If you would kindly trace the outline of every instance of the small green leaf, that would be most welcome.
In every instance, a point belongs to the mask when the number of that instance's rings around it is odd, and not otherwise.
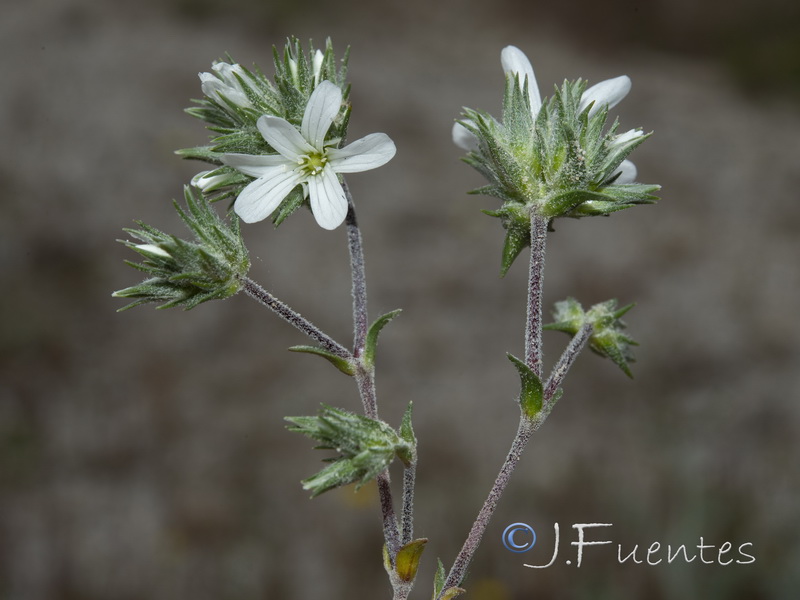
[[[421,557],[428,540],[427,538],[421,538],[412,541],[402,547],[397,554],[395,572],[402,582],[411,582],[415,579]]]
[[[446,578],[446,574],[444,566],[442,563],[441,559],[437,558],[438,565],[434,581],[434,592],[432,600],[436,600],[441,592],[445,582]]]
[[[521,390],[519,400],[521,409],[526,416],[533,419],[542,410],[543,394],[543,387],[540,378],[522,361],[511,354],[507,354],[508,358],[516,367],[520,375],[521,381]]]
[[[403,310],[397,309],[381,316],[370,326],[366,338],[363,358],[366,365],[370,369],[374,364],[374,358],[379,334],[385,325],[387,324]]]
[[[289,351],[312,354],[325,358],[339,370],[345,374],[350,376],[354,376],[355,370],[353,364],[348,360],[323,349],[314,346],[298,345],[289,348]]]

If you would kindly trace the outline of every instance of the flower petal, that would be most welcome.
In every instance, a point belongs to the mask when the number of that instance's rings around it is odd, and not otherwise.
[[[314,149],[295,127],[283,118],[264,114],[257,122],[257,126],[264,139],[278,152],[292,162],[298,162],[300,157],[314,151]]]
[[[452,133],[453,142],[461,148],[467,151],[476,151],[478,148],[478,141],[476,136],[460,123],[457,122],[453,124]]]
[[[234,203],[234,210],[244,222],[249,223],[257,222],[266,218],[275,210],[294,187],[300,183],[304,177],[300,170],[289,170],[282,166],[271,167],[270,172],[255,180],[243,189]]]
[[[317,222],[322,228],[329,230],[335,229],[343,222],[347,213],[348,205],[344,190],[331,166],[326,166],[320,174],[307,179],[310,203],[312,211]]]
[[[640,129],[632,129],[620,134],[615,136],[611,141],[611,145],[616,147],[621,146],[644,135],[644,132]]]
[[[223,154],[221,158],[223,163],[233,168],[246,175],[254,177],[261,177],[270,173],[275,166],[285,165],[289,169],[296,167],[296,163],[279,154],[275,155],[253,155],[233,153]]]
[[[315,85],[318,85],[324,61],[324,55],[318,48],[314,55],[312,62],[312,69],[314,80]]]
[[[305,139],[317,150],[322,150],[324,139],[341,107],[342,101],[342,92],[338,85],[326,80],[320,83],[311,95],[306,107],[300,131]]]
[[[614,182],[614,184],[626,184],[633,183],[637,176],[637,169],[634,163],[626,159],[621,163],[613,175],[620,174],[618,178]]]
[[[606,105],[611,108],[620,102],[629,92],[631,88],[631,79],[627,76],[623,75],[615,78],[606,80],[598,83],[586,90],[582,96],[579,108],[579,112],[583,110],[592,103],[594,103],[589,112],[589,117],[593,116],[602,106]]]
[[[529,60],[525,54],[515,46],[506,46],[501,53],[501,64],[506,75],[511,74],[518,75],[521,88],[524,92],[525,78],[527,77],[530,102],[532,115],[535,117],[541,107],[542,103],[540,94],[532,66]]]
[[[392,140],[385,133],[372,133],[340,149],[331,148],[327,152],[330,165],[336,173],[349,173],[365,171],[379,167],[387,163],[396,154],[396,147]]]

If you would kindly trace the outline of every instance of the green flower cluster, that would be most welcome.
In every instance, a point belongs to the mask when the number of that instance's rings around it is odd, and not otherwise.
[[[285,418],[294,425],[289,430],[304,434],[320,443],[318,449],[334,450],[339,456],[326,460],[331,463],[315,475],[302,482],[304,489],[311,491],[313,497],[340,486],[355,483],[358,489],[388,467],[396,456],[409,466],[414,460],[416,443],[410,423],[410,408],[407,412],[399,433],[386,423],[323,404],[317,416]]]

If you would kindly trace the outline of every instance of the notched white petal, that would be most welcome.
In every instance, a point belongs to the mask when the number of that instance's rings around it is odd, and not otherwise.
[[[629,92],[631,88],[631,79],[627,76],[623,75],[618,77],[600,82],[587,89],[582,96],[579,110],[582,111],[591,104],[594,103],[592,107],[589,111],[589,116],[592,116],[604,106],[613,107],[621,101]]]
[[[302,156],[314,151],[314,149],[295,127],[283,118],[264,114],[257,122],[257,127],[263,138],[278,152],[292,162],[297,162]]]
[[[224,154],[221,158],[222,162],[227,165],[234,168],[244,174],[253,177],[260,177],[271,172],[272,168],[283,165],[288,169],[296,167],[296,163],[291,161],[282,155],[253,155],[234,153]]]
[[[460,123],[457,122],[453,124],[452,133],[453,142],[459,147],[466,151],[476,151],[478,148],[478,142],[477,137]]]
[[[301,182],[303,176],[298,170],[287,170],[283,166],[275,167],[267,174],[255,180],[243,189],[234,203],[234,210],[245,223],[254,223],[265,219],[276,209],[294,187]]]
[[[327,153],[329,163],[336,173],[351,173],[364,171],[380,167],[393,158],[396,152],[396,147],[393,141],[384,133],[373,133],[353,142],[342,149],[329,149]]]
[[[342,91],[338,86],[329,81],[324,81],[319,84],[311,95],[307,104],[301,126],[301,134],[316,150],[321,150],[325,137],[340,109],[342,102]]]
[[[311,177],[307,180],[311,209],[318,224],[324,229],[332,230],[338,227],[344,220],[347,213],[347,200],[343,189],[334,171],[330,166],[326,166],[324,170],[319,175]]]
[[[531,111],[534,116],[538,113],[542,103],[540,94],[532,66],[529,60],[525,54],[515,46],[507,46],[501,52],[501,64],[505,73],[518,75],[521,88],[524,90],[525,80],[527,77],[529,95],[531,106]]]

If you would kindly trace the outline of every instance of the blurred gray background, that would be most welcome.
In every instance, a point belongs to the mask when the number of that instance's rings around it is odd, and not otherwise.
[[[471,599],[794,599],[799,591],[800,379],[798,139],[800,135],[800,46],[797,2],[612,1],[601,3],[320,2],[32,0],[5,4],[0,22],[0,62],[2,333],[0,340],[0,598],[11,600],[226,600],[390,597],[380,560],[379,517],[374,489],[334,491],[310,502],[298,482],[322,466],[309,440],[285,431],[283,416],[313,414],[320,401],[358,410],[353,383],[321,360],[284,351],[304,338],[244,295],[186,312],[142,308],[122,314],[110,293],[141,279],[121,262],[132,254],[115,241],[137,218],[178,234],[183,229],[169,203],[201,165],[179,161],[171,151],[207,140],[202,124],[181,112],[200,92],[197,74],[226,53],[271,74],[271,46],[291,35],[351,48],[352,138],[382,130],[395,139],[399,154],[386,168],[350,177],[365,238],[371,315],[405,309],[383,334],[377,360],[381,416],[395,425],[411,399],[420,447],[417,535],[430,537],[414,598],[428,598],[436,556],[450,565],[506,453],[516,425],[517,374],[503,355],[522,352],[525,259],[498,278],[502,229],[479,209],[497,207],[494,199],[465,195],[481,182],[449,140],[451,124],[463,105],[498,112],[502,87],[499,50],[514,43],[530,56],[543,91],[566,78],[603,79],[625,73],[633,79],[632,93],[617,109],[624,129],[639,126],[657,133],[634,154],[641,181],[663,184],[663,201],[602,219],[559,222],[548,243],[545,303],[573,295],[587,305],[610,298],[639,303],[626,319],[640,344],[634,382],[590,352],[580,357],[566,384],[564,398],[531,444],[495,516],[466,583]],[[245,227],[255,279],[342,341],[349,340],[350,299],[345,231],[323,232],[303,210],[276,231],[267,222]],[[753,543],[754,565],[700,564],[617,564],[616,543],[626,552],[653,543],[696,546],[702,536],[707,545]],[[593,539],[612,539],[614,547],[588,548],[581,569],[566,565],[575,522],[614,523]],[[517,520],[533,524],[541,541],[529,554],[513,555],[500,544],[502,529]],[[562,527],[562,553],[554,567],[534,571],[522,565],[549,561],[555,521]],[[554,332],[545,338],[546,358],[552,365],[567,339]]]

